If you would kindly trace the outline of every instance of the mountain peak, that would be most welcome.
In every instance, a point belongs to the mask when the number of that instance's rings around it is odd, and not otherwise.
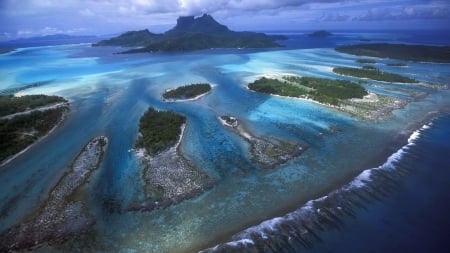
[[[176,26],[172,29],[166,32],[166,34],[171,35],[186,33],[191,32],[214,33],[221,33],[230,31],[226,26],[219,23],[210,15],[204,13],[201,17],[189,16],[182,16],[178,18]]]

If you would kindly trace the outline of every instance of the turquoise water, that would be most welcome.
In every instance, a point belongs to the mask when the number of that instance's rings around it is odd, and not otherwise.
[[[20,91],[21,94],[54,94],[66,97],[71,103],[71,110],[63,124],[49,136],[18,158],[0,169],[0,210],[1,214],[0,231],[3,231],[34,211],[89,139],[100,134],[108,136],[110,143],[101,167],[88,184],[89,210],[98,218],[93,233],[59,245],[46,246],[36,251],[45,252],[189,252],[201,250],[229,240],[231,235],[263,221],[294,210],[309,200],[316,198],[349,181],[363,170],[384,159],[403,145],[410,132],[422,125],[412,125],[426,119],[428,112],[450,107],[449,92],[407,87],[407,90],[429,91],[429,96],[395,112],[395,118],[382,123],[362,122],[329,108],[302,100],[267,96],[247,91],[244,85],[262,75],[291,74],[335,78],[339,78],[330,71],[335,66],[358,66],[355,57],[334,52],[330,45],[354,41],[354,38],[341,38],[336,42],[327,42],[324,48],[302,48],[290,47],[280,50],[210,50],[179,54],[114,55],[116,48],[91,48],[88,44],[27,48],[0,56],[0,89],[19,87],[42,81],[50,81],[44,85]],[[139,160],[129,151],[137,136],[139,118],[149,106],[164,110],[173,110],[186,116],[188,120],[186,134],[181,145],[182,152],[201,169],[218,180],[219,184],[209,192],[166,209],[143,213],[118,212],[132,202],[143,199]],[[276,138],[306,145],[310,147],[303,155],[272,171],[263,171],[250,161],[247,144],[238,136],[222,127],[216,117],[225,114],[237,116],[253,134],[263,138]],[[408,68],[389,68],[381,65],[391,60],[378,60],[380,68],[439,85],[449,84],[450,64],[408,63]],[[213,92],[199,100],[181,103],[163,103],[159,97],[165,89],[196,82],[208,82],[214,84]],[[370,90],[392,93],[388,86],[369,81],[365,86]],[[330,127],[337,127],[341,132],[331,133]]]

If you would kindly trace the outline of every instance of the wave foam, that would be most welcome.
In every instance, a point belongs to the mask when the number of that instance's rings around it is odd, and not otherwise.
[[[338,189],[331,192],[327,195],[320,198],[309,201],[296,210],[281,217],[278,217],[264,221],[259,224],[246,229],[232,236],[232,241],[218,245],[201,252],[213,252],[224,247],[229,247],[234,248],[244,246],[248,244],[256,245],[255,236],[262,240],[270,240],[272,235],[280,233],[290,233],[290,231],[281,231],[284,225],[291,223],[303,226],[306,231],[299,231],[302,237],[304,234],[313,233],[310,228],[307,228],[305,224],[308,220],[316,222],[318,217],[328,216],[330,220],[334,219],[339,220],[333,212],[341,212],[347,208],[343,207],[349,202],[338,202],[342,199],[345,199],[346,194],[350,193],[351,191],[366,187],[369,182],[373,182],[373,172],[379,170],[392,171],[396,168],[395,163],[400,161],[410,147],[416,143],[424,130],[429,129],[432,123],[423,126],[419,129],[413,132],[408,139],[408,143],[397,151],[388,157],[385,163],[378,167],[365,170],[358,175],[349,183]]]

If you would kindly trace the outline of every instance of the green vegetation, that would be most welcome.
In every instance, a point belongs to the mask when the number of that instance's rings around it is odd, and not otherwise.
[[[393,67],[405,67],[408,65],[404,63],[388,63],[385,65]]]
[[[140,31],[130,31],[108,40],[104,40],[97,43],[93,44],[93,46],[120,46],[127,47],[142,46],[146,46],[154,40],[162,36],[157,34],[152,33],[147,30],[142,30]]]
[[[139,130],[141,135],[136,142],[136,148],[145,148],[148,153],[153,155],[165,150],[176,144],[181,133],[181,127],[186,121],[185,117],[170,111],[158,111],[152,108],[149,108],[140,119]]]
[[[384,58],[390,58],[402,60],[419,61],[429,62],[450,63],[450,46],[436,46],[414,45],[396,44],[380,43],[378,44],[362,44],[345,46],[337,47],[335,50],[339,52],[355,55],[362,56],[366,56]]]
[[[19,97],[15,97],[11,95],[9,96],[0,96],[0,117],[3,116],[27,110],[36,108],[38,107],[56,103],[67,102],[64,98],[56,96],[36,95],[32,95]]]
[[[162,95],[164,99],[190,99],[200,95],[208,92],[211,90],[211,86],[209,84],[205,83],[201,83],[197,84],[192,84],[179,87],[178,88],[167,91]]]
[[[355,77],[362,78],[366,78],[378,81],[390,82],[403,83],[417,83],[418,81],[410,78],[399,75],[378,70],[379,69],[369,69],[355,68],[339,67],[333,69],[333,72],[337,74]]]
[[[339,105],[342,100],[352,98],[361,98],[367,94],[367,92],[361,85],[351,82],[343,80],[337,80],[308,77],[303,77],[285,76],[282,80],[265,78],[264,77],[253,82],[248,85],[248,89],[255,91],[268,94],[274,94],[282,96],[309,98],[322,103],[334,105]]]
[[[377,69],[373,66],[365,65],[366,66],[362,66],[362,69],[372,70],[376,70]]]
[[[374,64],[377,62],[371,59],[359,59],[355,61],[362,64]]]
[[[21,151],[41,137],[48,133],[61,119],[66,108],[67,107],[61,107],[59,108],[43,111],[36,111],[26,114],[16,116],[11,119],[0,119],[0,161]]]
[[[269,36],[263,33],[241,32],[235,32],[230,30],[225,26],[219,23],[210,16],[205,14],[201,17],[196,18],[192,16],[178,18],[176,26],[163,34],[155,34],[151,33],[147,30],[128,32],[112,39],[101,41],[92,46],[111,46],[140,47],[123,52],[124,53],[135,53],[165,51],[180,51],[197,50],[215,48],[262,48],[279,47],[275,40],[286,38],[282,36]]]

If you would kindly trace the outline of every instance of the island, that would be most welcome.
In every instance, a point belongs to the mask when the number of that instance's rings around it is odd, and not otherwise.
[[[377,68],[373,66],[367,65],[365,65],[361,67],[362,69],[373,70],[377,70]]]
[[[65,114],[69,108],[67,100],[61,97],[40,95],[32,95],[23,97],[5,96],[0,96],[0,140],[0,156],[1,166],[7,163],[25,151],[29,146],[45,136],[61,122]]]
[[[363,58],[365,59],[357,59],[356,61],[357,63],[366,64],[375,64],[376,62],[375,60],[369,59]]]
[[[301,145],[281,140],[275,138],[267,139],[255,136],[242,125],[239,122],[237,118],[229,115],[223,115],[218,117],[219,121],[226,127],[238,135],[250,144],[250,152],[251,160],[262,169],[271,170],[299,156],[309,148],[305,145]]]
[[[176,102],[190,100],[195,100],[205,95],[211,91],[211,85],[206,83],[197,83],[199,84],[195,84],[185,85],[174,89],[166,90],[163,94],[162,96],[165,102]]]
[[[83,43],[92,43],[98,40],[98,37],[94,36],[85,35],[85,36],[82,35],[80,36],[64,34],[53,34],[49,35],[39,36],[34,37],[18,38],[13,40],[3,41],[1,44],[6,47],[22,48],[29,47],[56,45],[78,44]]]
[[[217,180],[212,178],[197,167],[180,152],[179,147],[185,132],[186,122],[186,117],[170,111],[158,111],[153,108],[149,108],[140,119],[139,128],[139,136],[135,144],[137,157],[141,159],[143,171],[142,176],[144,186],[145,200],[139,201],[131,204],[125,211],[150,211],[156,208],[164,208],[190,198],[197,196],[210,189],[217,183]]]
[[[388,63],[385,65],[392,67],[407,67],[407,64],[403,63]]]
[[[379,70],[375,68],[358,68],[340,67],[336,67],[338,68],[333,68],[333,72],[340,75],[355,77],[360,78],[364,78],[373,80],[378,81],[396,83],[418,83],[418,81],[414,79],[396,74],[391,73]]]
[[[108,144],[108,139],[103,136],[98,136],[89,141],[72,163],[70,170],[65,174],[53,188],[44,204],[38,211],[9,229],[0,235],[0,252],[9,252],[35,248],[41,246],[46,243],[50,244],[67,240],[76,236],[89,232],[92,228],[96,220],[94,216],[87,212],[86,200],[78,200],[75,196],[77,192],[82,190],[82,186],[87,182],[94,171],[98,169],[102,160]]]
[[[323,38],[328,37],[333,35],[333,34],[325,30],[318,30],[320,31],[316,31],[307,35],[310,37],[317,38]]]
[[[341,100],[352,98],[361,98],[369,93],[360,85],[356,83],[348,81],[309,77],[284,76],[280,79],[270,78],[263,77],[249,84],[248,83],[248,88],[253,91],[269,94],[276,95],[309,99],[325,104],[334,106],[338,106]]]
[[[360,119],[371,121],[380,121],[392,117],[392,110],[403,108],[408,102],[398,98],[366,91],[360,84],[348,81],[318,78],[308,77],[286,76],[267,78],[263,77],[248,85],[250,90],[266,94],[303,99],[330,107]],[[227,122],[224,118],[224,122]]]
[[[12,52],[16,50],[15,48],[0,48],[0,54],[4,54]]]
[[[416,45],[397,44],[381,43],[377,43],[375,44],[362,44],[342,46],[335,48],[336,51],[359,56],[365,56],[383,58],[389,58],[401,60],[427,62],[450,63],[450,46],[438,46]]]
[[[227,27],[219,23],[210,15],[206,14],[197,18],[193,16],[178,17],[176,26],[162,34],[157,34],[149,32],[148,30],[134,31],[127,32],[116,37],[93,44],[93,46],[110,46],[135,47],[122,53],[134,53],[155,52],[186,51],[219,48],[267,48],[280,47],[276,40],[286,39],[284,36],[270,36],[263,33],[245,32],[238,32],[232,31]]]

